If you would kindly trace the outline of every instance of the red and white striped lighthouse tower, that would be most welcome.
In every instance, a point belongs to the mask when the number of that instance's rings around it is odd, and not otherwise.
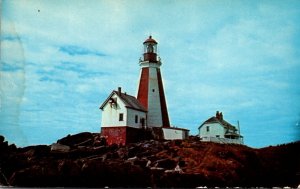
[[[144,52],[142,57],[139,63],[141,69],[140,74],[140,79],[138,87],[137,99],[146,109],[148,111],[147,116],[147,127],[170,127],[169,119],[165,97],[162,79],[160,68],[161,64],[160,58],[157,55],[157,43],[150,35],[149,38],[145,40],[143,44],[144,46]]]

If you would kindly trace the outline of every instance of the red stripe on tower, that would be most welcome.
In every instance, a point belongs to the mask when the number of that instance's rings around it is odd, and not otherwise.
[[[146,68],[142,68],[140,79],[138,92],[137,96],[137,100],[147,109],[148,109],[148,94],[149,78],[149,68],[145,67]]]
[[[165,98],[163,85],[162,80],[161,73],[159,68],[157,68],[157,73],[158,83],[160,99],[161,109],[163,125],[163,127],[170,127],[169,117],[168,114],[166,102]]]

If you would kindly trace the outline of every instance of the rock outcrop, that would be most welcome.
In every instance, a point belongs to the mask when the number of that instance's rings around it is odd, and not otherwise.
[[[106,146],[105,141],[99,134],[85,132],[63,138],[51,145],[30,146],[23,148],[18,148],[5,142],[3,137],[0,137],[0,184],[21,187],[134,187],[181,187],[216,186],[220,187],[229,186],[255,187],[260,186],[266,187],[279,186],[286,186],[297,187],[300,182],[300,142],[259,149],[255,149],[240,145],[200,142],[196,136],[184,141],[162,141],[150,140],[123,146]]]

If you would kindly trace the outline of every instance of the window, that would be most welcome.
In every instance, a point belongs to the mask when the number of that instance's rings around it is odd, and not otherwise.
[[[123,119],[123,113],[120,113],[119,116],[119,121],[123,121],[124,117]]]
[[[211,131],[210,130],[209,126],[207,126],[206,129],[207,132]]]
[[[138,123],[138,115],[135,115],[135,123]]]
[[[116,108],[117,106],[117,98],[110,98],[108,102],[109,102],[111,108]]]
[[[152,92],[155,92],[155,89],[152,89]]]
[[[216,135],[217,138],[220,138],[220,135]]]

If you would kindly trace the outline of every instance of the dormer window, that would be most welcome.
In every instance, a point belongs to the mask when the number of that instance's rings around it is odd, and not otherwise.
[[[111,107],[115,106],[117,103],[117,99],[115,98],[110,98],[109,101],[108,101]]]

